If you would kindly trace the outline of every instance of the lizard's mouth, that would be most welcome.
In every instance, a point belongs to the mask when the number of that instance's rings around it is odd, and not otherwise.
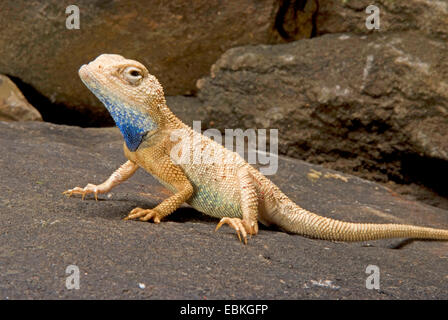
[[[78,73],[81,79],[85,79],[88,78],[89,75],[87,64],[83,64],[79,69]]]
[[[95,76],[93,72],[92,74],[91,68],[88,64],[84,64],[79,68],[78,73],[81,80],[92,92],[95,87],[99,87],[98,81]],[[97,97],[99,98],[97,94],[94,92]]]

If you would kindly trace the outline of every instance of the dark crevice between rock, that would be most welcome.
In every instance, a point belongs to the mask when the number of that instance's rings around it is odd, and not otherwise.
[[[313,38],[317,36],[317,15],[319,11],[319,1],[316,1],[316,10],[312,16],[312,31],[310,37],[311,38]]]
[[[402,172],[405,179],[404,183],[414,182],[418,182],[439,191],[444,196],[448,196],[448,188],[446,188],[448,176],[448,161],[434,158],[426,157],[414,154],[407,154],[402,157]]]
[[[421,185],[433,191],[443,198],[448,198],[448,190],[447,186],[448,176],[448,161],[422,156],[415,154],[407,154],[401,157],[401,172],[403,176],[403,184],[415,183]]]
[[[312,37],[316,35],[316,20],[318,5],[317,1],[313,0],[278,0],[278,9],[275,15],[273,28],[284,41],[294,41],[305,37],[306,38]],[[310,31],[303,30],[303,21],[307,15],[311,15],[311,25]]]
[[[382,154],[380,159],[370,161],[368,165],[364,160],[362,166],[357,174],[355,167],[353,172],[348,172],[376,182],[385,184],[390,189],[402,195],[421,202],[437,207],[448,209],[448,190],[446,182],[448,179],[448,161],[429,157],[422,156],[418,154],[397,153],[391,154]],[[343,154],[345,159],[350,159],[350,154]],[[370,179],[368,171],[372,173]]]
[[[101,127],[114,126],[114,122],[107,111],[101,112],[94,112],[89,108],[84,108],[80,110],[72,109],[63,104],[58,103],[54,103],[47,97],[43,95],[32,86],[22,81],[20,78],[9,75],[7,75],[16,85],[18,87],[30,104],[34,106],[41,114],[44,121],[57,124],[74,125],[82,127]]]

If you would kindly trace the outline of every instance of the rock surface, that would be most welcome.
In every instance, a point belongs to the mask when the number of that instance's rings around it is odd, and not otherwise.
[[[208,73],[210,67],[225,50],[234,46],[282,41],[275,31],[274,19],[283,1],[261,0],[234,0],[230,1],[204,0],[184,3],[176,1],[101,1],[81,0],[76,2],[80,12],[80,30],[66,28],[66,3],[60,1],[32,2],[21,0],[0,1],[0,72],[19,78],[35,101],[34,106],[39,106],[46,121],[87,126],[104,124],[109,117],[104,108],[84,86],[76,75],[79,67],[103,53],[116,53],[141,62],[161,81],[168,95],[188,94],[195,90],[195,81]],[[300,19],[288,23],[288,36],[297,39],[311,35],[314,4],[304,15],[299,15]],[[294,17],[285,19],[290,22]]]
[[[38,111],[28,102],[21,92],[13,82],[6,76],[0,74],[0,121],[41,121],[42,117]]]
[[[325,0],[319,2],[319,8],[316,18],[316,34],[320,35],[328,33],[344,33],[348,32],[361,33],[365,34],[378,32],[377,30],[368,30],[365,24],[366,18],[370,15],[366,13],[366,8],[370,5],[374,4],[380,9],[380,27],[379,32],[384,33],[385,32],[418,31],[428,36],[447,40],[448,36],[448,0],[378,0],[374,1],[368,0]]]
[[[233,299],[254,298],[277,299],[319,298],[334,299],[448,299],[448,242],[384,240],[361,243],[339,243],[310,239],[264,228],[244,247],[229,227],[213,233],[217,221],[206,217],[187,207],[181,208],[160,225],[121,220],[134,206],[153,207],[170,194],[143,170],[96,202],[90,197],[85,200],[64,197],[61,192],[76,185],[83,186],[88,182],[99,183],[125,161],[122,150],[122,139],[117,129],[85,129],[38,122],[0,122],[0,175],[2,179],[0,186],[0,299],[50,298],[167,299],[179,298],[196,299]],[[437,227],[448,228],[448,211],[403,199],[377,184],[300,161],[281,157],[277,174],[271,177],[291,198],[304,207],[326,216],[352,221],[412,223]],[[80,268],[80,290],[66,290],[66,267],[74,264]],[[365,288],[368,264],[380,267],[380,290],[369,290]]]
[[[212,67],[211,76],[198,81],[199,96],[208,111],[207,124],[222,130],[227,127],[256,128],[279,128],[279,153],[318,163],[325,163],[335,169],[357,172],[365,177],[385,181],[412,182],[425,183],[447,197],[446,183],[448,168],[448,117],[448,64],[446,58],[448,47],[444,41],[432,40],[418,33],[406,32],[388,34],[360,35],[336,34],[279,45],[266,45],[239,47],[227,51]]]

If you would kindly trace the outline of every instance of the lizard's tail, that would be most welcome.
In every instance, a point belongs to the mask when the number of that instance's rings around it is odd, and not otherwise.
[[[423,239],[448,240],[448,230],[409,225],[393,224],[354,223],[346,222],[320,216],[295,205],[290,212],[282,214],[281,221],[277,222],[279,226],[289,232],[295,233],[314,238],[339,241],[363,241],[390,238],[408,238]]]

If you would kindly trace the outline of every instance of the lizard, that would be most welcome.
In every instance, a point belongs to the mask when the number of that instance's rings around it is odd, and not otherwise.
[[[148,172],[173,193],[154,208],[150,209],[136,208],[130,211],[125,220],[136,219],[158,223],[186,202],[197,210],[207,215],[220,219],[214,231],[226,224],[235,230],[239,240],[247,244],[247,236],[258,234],[258,223],[268,226],[275,225],[286,232],[324,240],[343,241],[363,241],[390,238],[403,238],[448,240],[448,230],[400,224],[355,223],[342,221],[318,215],[303,208],[288,198],[277,186],[255,168],[246,162],[241,156],[183,123],[167,106],[162,86],[154,75],[150,74],[146,67],[137,61],[127,59],[117,54],[102,54],[89,63],[81,66],[78,73],[82,81],[105,106],[111,115],[124,138],[124,155],[128,160],[122,165],[105,181],[98,185],[88,183],[85,187],[75,187],[62,192],[68,196],[93,194],[96,200],[99,194],[107,193],[114,187],[131,177],[139,167]],[[206,155],[198,161],[193,155],[198,152]]]

